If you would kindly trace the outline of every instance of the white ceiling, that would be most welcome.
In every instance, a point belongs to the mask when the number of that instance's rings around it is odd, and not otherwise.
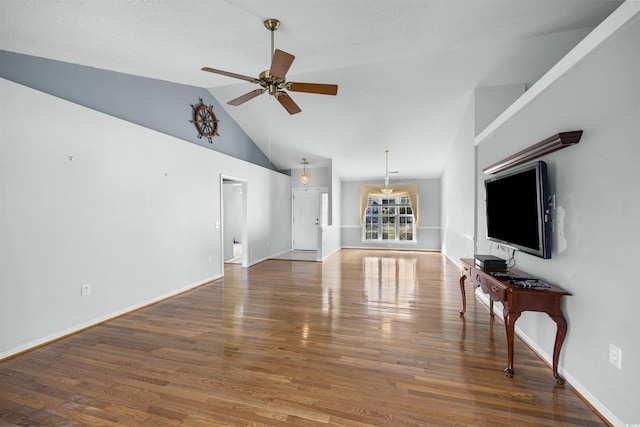
[[[300,168],[301,157],[309,157],[310,169],[331,159],[342,179],[378,178],[384,176],[385,149],[389,149],[389,169],[399,171],[398,177],[435,177],[441,174],[475,87],[528,82],[532,83],[550,67],[543,58],[558,50],[564,53],[621,4],[619,0],[147,0],[0,0],[0,49],[195,86],[207,88],[279,169]],[[270,65],[271,34],[262,24],[267,17],[281,20],[281,28],[275,32],[275,47],[297,56],[287,75],[289,81],[339,84],[337,97],[302,93],[289,93],[303,111],[290,117],[275,99],[265,94],[238,107],[228,106],[225,102],[259,87],[247,82],[200,71],[205,66],[255,77]]]

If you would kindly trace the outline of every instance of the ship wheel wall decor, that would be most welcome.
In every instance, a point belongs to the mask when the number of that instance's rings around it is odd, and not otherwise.
[[[208,106],[204,104],[202,98],[200,98],[200,104],[195,106],[192,103],[191,106],[194,112],[193,120],[190,120],[191,123],[194,123],[198,131],[198,137],[200,140],[203,136],[208,139],[209,143],[212,143],[212,138],[217,135],[219,136],[218,132],[219,122],[216,117],[213,110],[213,106]]]

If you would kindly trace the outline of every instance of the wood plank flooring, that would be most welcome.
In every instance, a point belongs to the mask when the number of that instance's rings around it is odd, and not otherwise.
[[[457,268],[439,253],[342,250],[323,263],[267,261],[247,269],[229,263],[223,279],[0,363],[0,425],[94,426],[99,425],[148,426],[591,426],[606,425],[569,387],[557,385],[550,369],[517,338],[515,345],[515,378],[506,378],[502,372],[506,364],[506,339],[503,322],[489,317],[487,307],[473,297],[473,288],[469,285],[466,317],[458,316],[461,307]]]

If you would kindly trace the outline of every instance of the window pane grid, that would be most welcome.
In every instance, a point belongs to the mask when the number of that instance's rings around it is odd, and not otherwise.
[[[393,198],[382,198],[368,197],[368,206],[365,212],[364,229],[364,240],[391,241],[414,241],[414,229],[413,214],[408,196],[402,196]]]

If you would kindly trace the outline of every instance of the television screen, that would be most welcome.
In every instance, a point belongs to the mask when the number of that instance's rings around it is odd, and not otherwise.
[[[508,171],[485,180],[485,189],[487,236],[490,241],[497,242],[521,251],[547,259],[551,257],[549,210],[548,205],[548,188],[546,164],[543,160],[512,171]]]

